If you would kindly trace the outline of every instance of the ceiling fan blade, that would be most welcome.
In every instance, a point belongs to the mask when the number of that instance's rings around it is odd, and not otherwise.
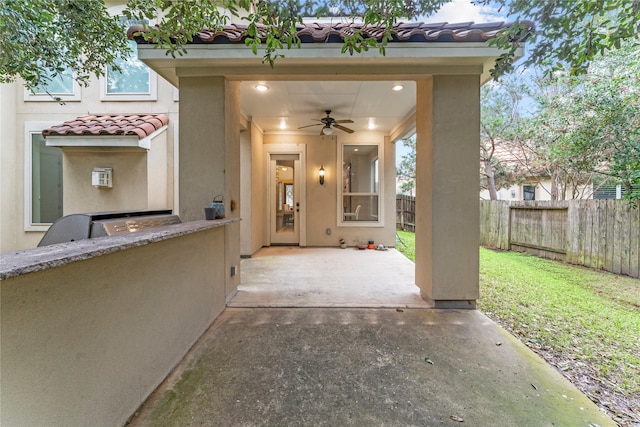
[[[340,125],[338,124],[334,124],[334,127],[348,133],[354,133],[354,130],[348,128]]]
[[[320,123],[316,124],[307,125],[297,128],[300,129],[316,126],[324,126],[324,124],[323,123]]]
[[[354,121],[350,119],[345,119],[341,120],[335,120],[334,123],[354,123]]]

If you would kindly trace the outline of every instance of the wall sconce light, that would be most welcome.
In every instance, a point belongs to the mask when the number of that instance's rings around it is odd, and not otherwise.
[[[322,167],[324,166],[322,164],[321,167],[319,170],[319,181],[320,185],[324,185],[325,171],[326,170]]]

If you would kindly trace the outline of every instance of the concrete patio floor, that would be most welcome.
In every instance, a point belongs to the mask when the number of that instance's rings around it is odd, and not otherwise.
[[[435,310],[413,298],[419,291],[410,287],[413,265],[392,249],[386,252],[325,249],[269,248],[242,262],[243,283],[234,299],[179,365],[129,422],[133,426],[161,425],[166,426],[204,425],[209,426],[301,426],[305,425],[400,426],[472,425],[484,426],[614,426],[614,422],[550,366],[480,312],[473,310]],[[397,278],[388,273],[376,276],[379,269],[399,270]]]
[[[414,264],[398,251],[391,249],[387,251],[327,248],[302,248],[286,246],[275,246],[261,249],[250,259],[243,260],[241,266],[241,284],[236,295],[229,303],[229,307],[363,307],[379,308],[381,307],[428,308],[431,306],[420,296],[420,290],[414,284]]]

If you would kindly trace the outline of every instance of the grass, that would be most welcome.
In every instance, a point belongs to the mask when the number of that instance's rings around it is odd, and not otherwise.
[[[496,251],[480,248],[480,297],[477,307],[556,367],[594,401],[604,407],[614,419],[622,424],[640,422],[640,308],[640,280],[539,258],[515,252]],[[400,243],[396,248],[413,260],[414,252],[409,246],[413,239],[412,233],[399,232],[400,238],[408,245],[405,249]]]
[[[405,256],[415,262],[415,233],[411,232],[401,231],[397,231],[396,244],[396,249],[405,255]]]

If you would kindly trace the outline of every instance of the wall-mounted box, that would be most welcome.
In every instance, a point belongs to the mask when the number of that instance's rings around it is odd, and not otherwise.
[[[97,188],[112,188],[112,168],[94,168],[92,172],[92,185]]]

